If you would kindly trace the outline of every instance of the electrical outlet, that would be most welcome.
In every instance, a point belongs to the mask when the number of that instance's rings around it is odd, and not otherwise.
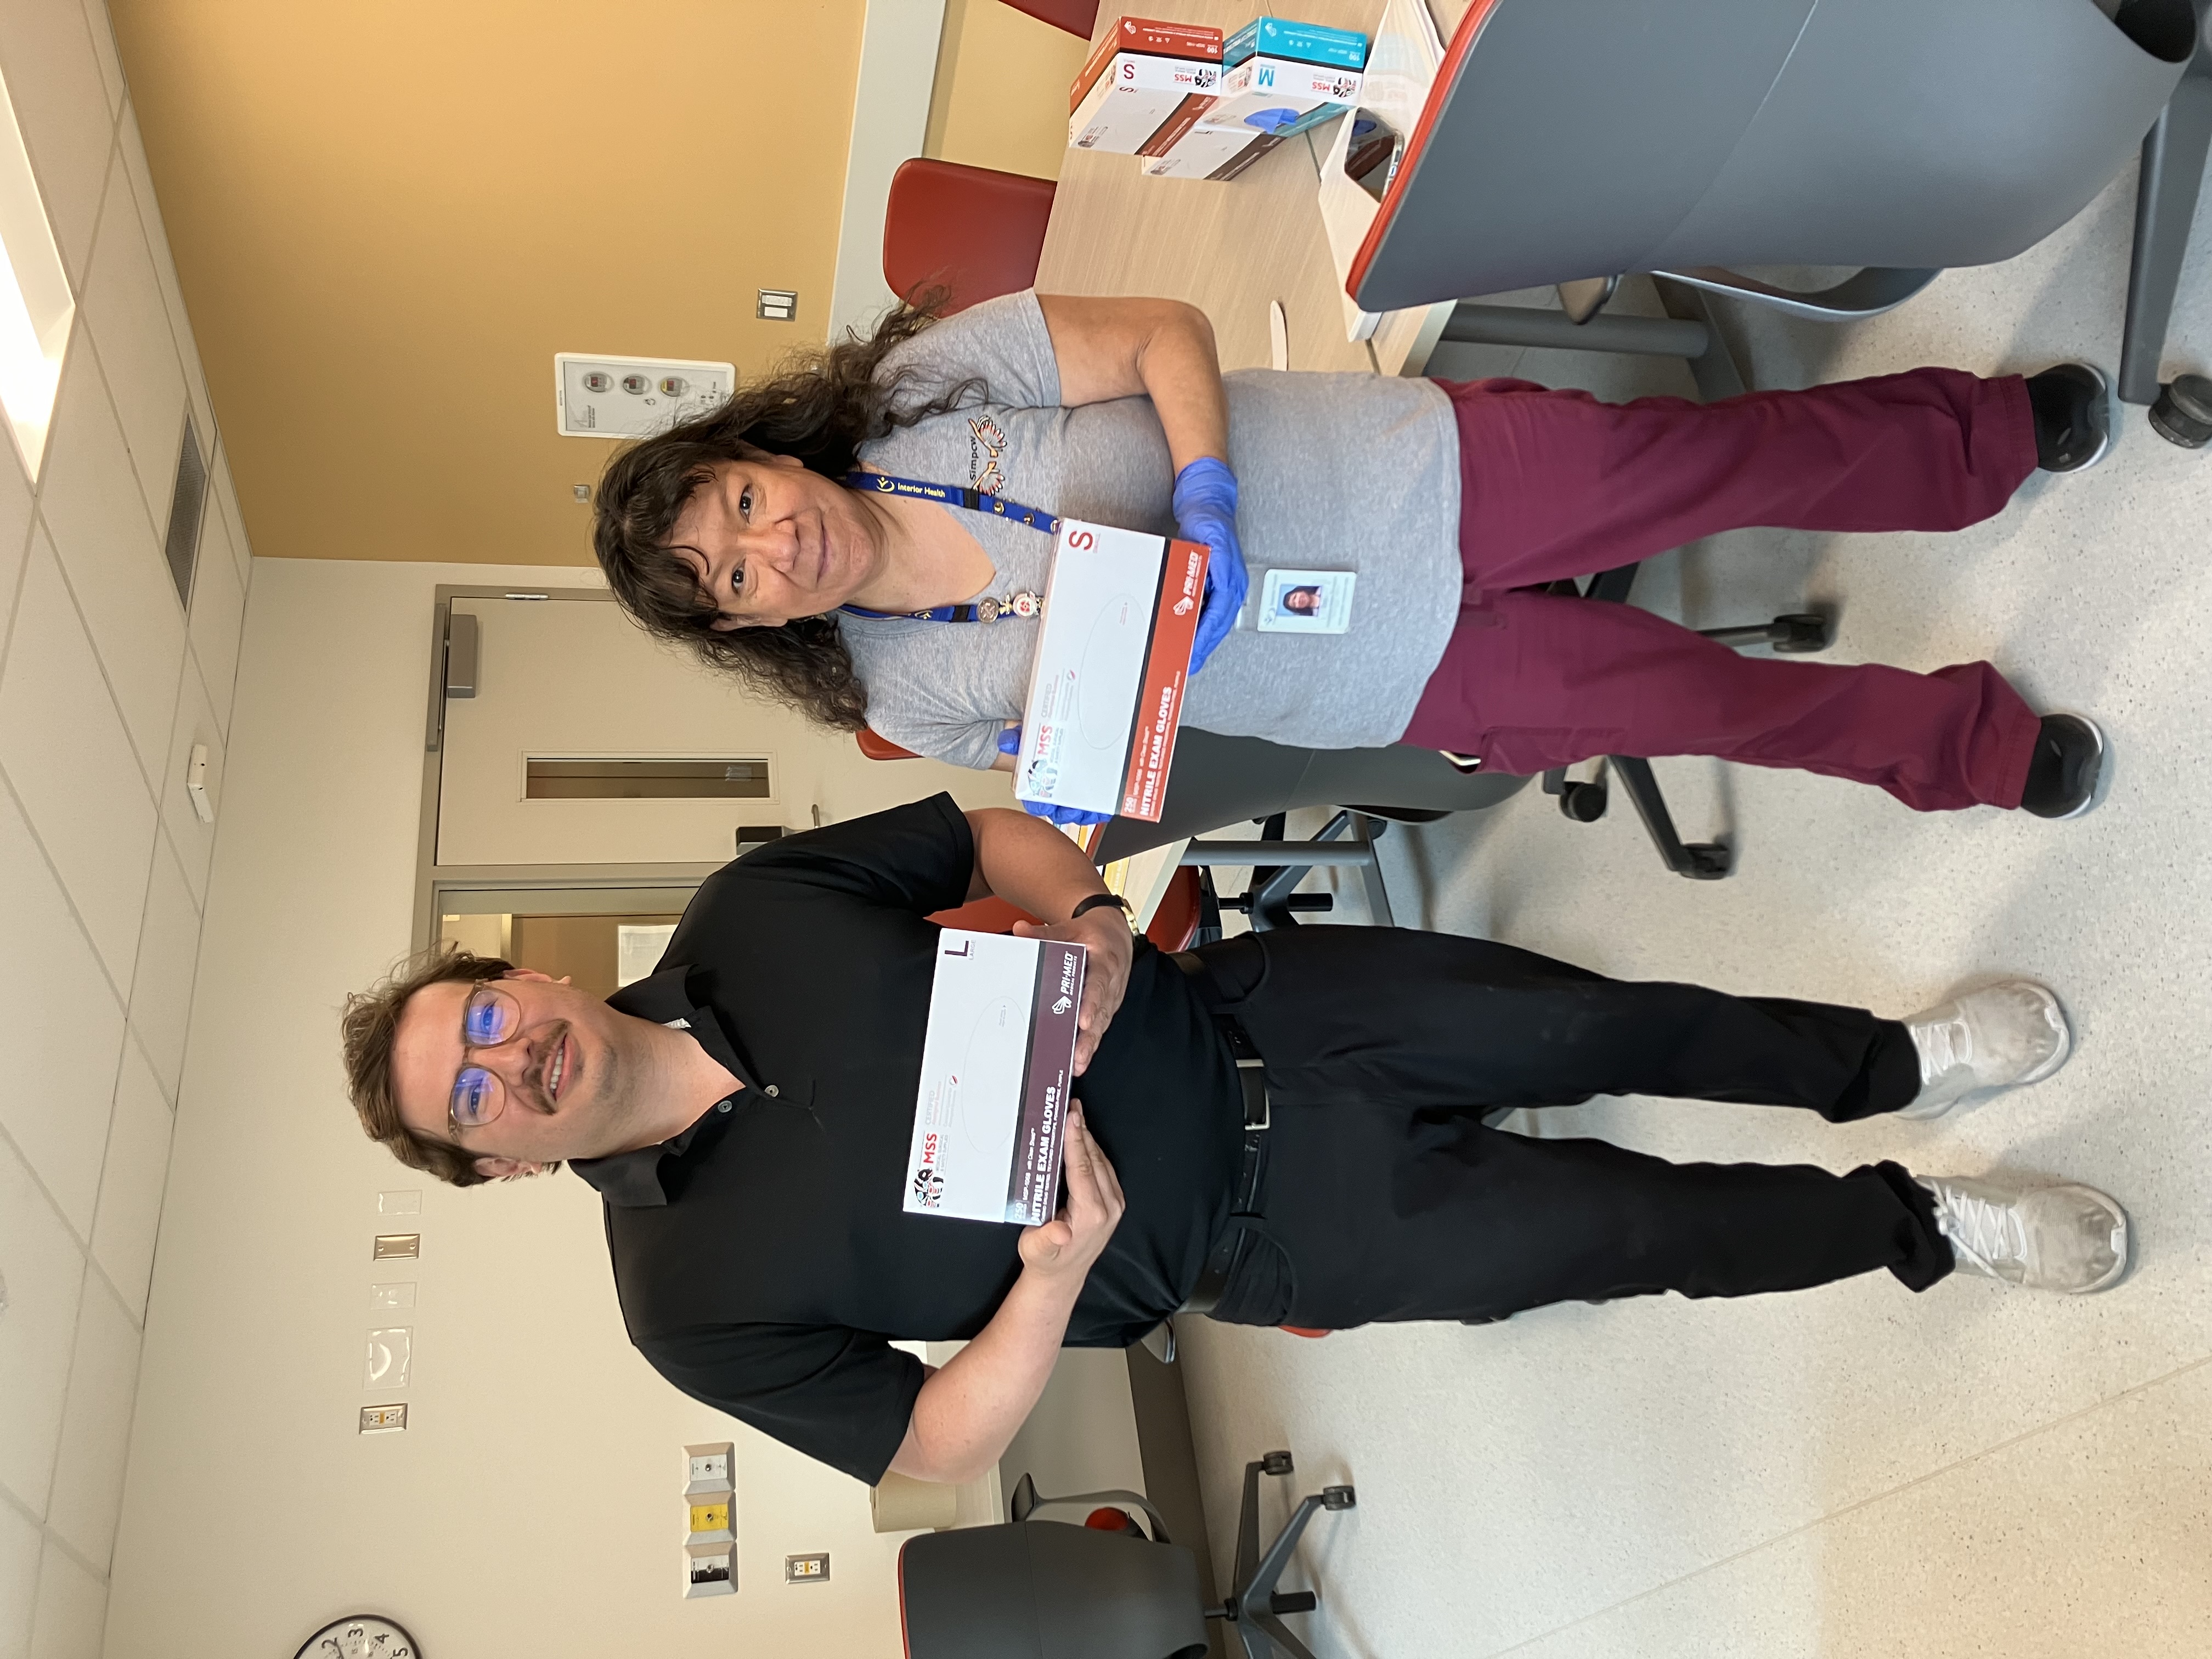
[[[378,1261],[418,1258],[420,1254],[420,1234],[381,1235],[374,1237],[372,1260]]]
[[[830,1558],[827,1553],[787,1556],[787,1583],[826,1582],[830,1577]]]
[[[404,1402],[360,1407],[358,1433],[365,1434],[404,1431],[407,1427],[409,1407]]]
[[[735,384],[735,367],[728,362],[556,354],[556,431],[562,435],[606,438],[644,437],[708,412],[729,398]]]

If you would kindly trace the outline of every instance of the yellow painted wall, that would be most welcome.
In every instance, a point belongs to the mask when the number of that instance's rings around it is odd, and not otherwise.
[[[924,154],[945,161],[1057,179],[1066,141],[1068,88],[1088,55],[1088,43],[994,0],[948,0]]]
[[[596,480],[611,445],[555,434],[552,355],[560,349],[732,360],[744,374],[819,337],[830,300],[865,0],[111,0],[163,214],[256,553],[289,557],[590,563],[586,521],[571,485]],[[753,292],[764,286],[801,292],[797,323],[757,321]]]

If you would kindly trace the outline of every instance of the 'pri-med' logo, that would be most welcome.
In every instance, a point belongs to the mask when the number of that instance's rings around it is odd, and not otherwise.
[[[914,1194],[918,1203],[927,1209],[935,1209],[940,1207],[945,1187],[944,1178],[937,1170],[925,1165],[916,1170],[913,1182]]]

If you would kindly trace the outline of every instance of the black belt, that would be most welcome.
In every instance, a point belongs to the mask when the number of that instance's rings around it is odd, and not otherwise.
[[[1223,1005],[1206,963],[1193,952],[1179,951],[1170,956],[1190,979],[1228,1045],[1236,1064],[1243,1097],[1244,1129],[1240,1167],[1230,1207],[1232,1224],[1238,1218],[1257,1218],[1272,1115],[1263,1060],[1243,1027]],[[1245,1227],[1231,1224],[1216,1244],[1182,1311],[1202,1314],[1212,1312],[1224,1293],[1245,1246]]]

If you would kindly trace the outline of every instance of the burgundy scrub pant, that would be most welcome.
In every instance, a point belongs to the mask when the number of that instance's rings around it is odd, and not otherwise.
[[[1760,392],[1711,404],[1659,397],[1616,405],[1516,380],[1438,383],[1454,402],[1461,441],[1462,605],[1454,634],[1401,741],[1479,757],[1485,768],[1525,775],[1601,755],[1699,755],[1808,770],[1878,785],[1917,810],[2020,805],[2039,720],[1989,662],[1960,664],[1923,675],[1881,665],[1850,666],[1744,655],[1636,607],[1537,592],[1535,586],[1625,565],[1720,532],[1756,526],[1852,532],[1957,529],[1996,514],[2038,463],[2025,383],[1933,368],[1796,392]]]

